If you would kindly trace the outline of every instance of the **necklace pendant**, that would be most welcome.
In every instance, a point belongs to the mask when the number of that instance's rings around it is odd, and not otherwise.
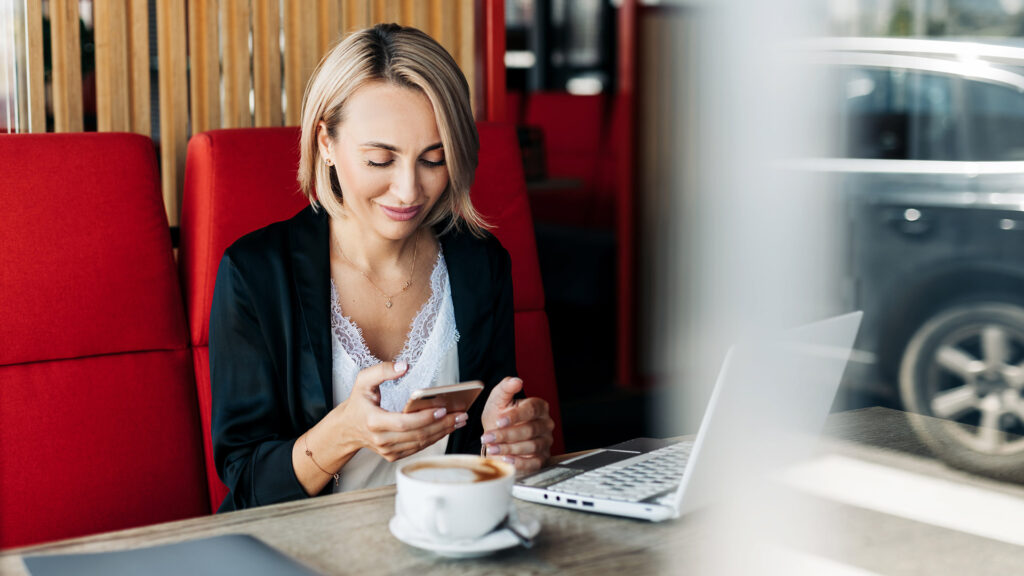
[[[389,299],[388,298],[385,305],[387,309],[393,308],[392,307],[392,301]]]

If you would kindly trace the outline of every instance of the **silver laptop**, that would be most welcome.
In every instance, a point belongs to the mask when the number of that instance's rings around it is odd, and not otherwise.
[[[820,433],[843,375],[863,314],[858,311],[796,328],[772,340],[734,346],[726,356],[695,440],[679,442],[641,438],[621,443],[564,462],[518,479],[513,492],[517,498],[542,504],[655,521],[675,518],[712,502],[730,482],[742,482],[747,473],[785,465],[809,455],[815,437]]]

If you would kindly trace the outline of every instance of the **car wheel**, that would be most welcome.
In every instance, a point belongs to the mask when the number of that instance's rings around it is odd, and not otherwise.
[[[910,411],[943,419],[921,418],[911,420],[919,436],[941,459],[954,466],[1001,479],[1024,482],[1024,315],[1024,307],[1007,302],[986,301],[962,304],[942,310],[924,322],[911,338],[902,357],[899,376],[900,393],[905,407]]]

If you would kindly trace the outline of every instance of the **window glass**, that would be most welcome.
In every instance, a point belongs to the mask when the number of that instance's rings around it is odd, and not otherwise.
[[[957,160],[956,126],[952,100],[952,80],[947,76],[900,69],[864,68],[846,68],[841,75],[843,105],[846,111],[845,141],[846,155],[853,158],[880,159]]]
[[[970,159],[977,161],[1017,161],[1024,160],[1024,95],[1014,87],[980,81],[965,81],[968,106],[967,116],[970,135],[968,154]]]

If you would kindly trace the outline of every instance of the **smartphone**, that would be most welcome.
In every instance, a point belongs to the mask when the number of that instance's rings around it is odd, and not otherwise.
[[[471,381],[451,385],[427,388],[413,391],[404,409],[405,413],[414,412],[429,408],[445,407],[448,413],[461,412],[466,412],[484,388],[483,383],[479,381]]]

